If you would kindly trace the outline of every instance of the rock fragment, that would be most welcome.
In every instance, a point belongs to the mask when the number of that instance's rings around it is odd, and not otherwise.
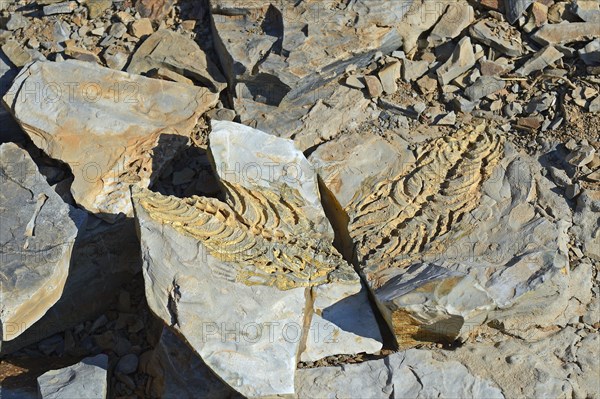
[[[580,17],[583,21],[588,22],[595,23],[600,23],[600,5],[597,1],[591,0],[579,0],[574,2],[572,7],[575,14]]]
[[[550,66],[563,57],[563,53],[559,51],[552,45],[548,45],[534,55],[520,68],[515,72],[522,76],[529,76],[532,72],[540,71]]]
[[[503,2],[505,9],[506,17],[509,23],[514,24],[521,16],[528,7],[532,4],[534,0],[505,0]]]
[[[108,219],[113,219],[118,213],[131,214],[132,210],[128,190],[128,184],[149,185],[162,165],[175,154],[178,148],[186,144],[198,117],[217,103],[217,96],[205,89],[118,72],[80,61],[68,60],[60,63],[34,62],[23,69],[13,84],[13,88],[4,98],[5,103],[21,126],[37,146],[53,157],[69,164],[75,177],[71,190],[76,202],[89,211],[101,213]],[[35,101],[30,101],[31,96],[37,96]]]
[[[73,1],[66,1],[61,3],[51,4],[47,5],[43,7],[43,14],[47,16],[50,15],[61,14],[65,14],[72,13],[77,7],[77,2]]]
[[[600,39],[596,39],[588,43],[588,44],[578,51],[580,58],[588,65],[600,65]]]
[[[145,74],[154,69],[165,68],[177,73],[182,74],[217,93],[223,90],[226,86],[226,82],[219,69],[207,56],[193,40],[179,33],[162,29],[149,36],[135,52],[127,69],[128,73]]]
[[[49,371],[40,376],[37,380],[39,392],[42,399],[59,399],[70,398],[93,399],[102,399],[107,398],[108,383],[107,380],[108,356],[103,353],[94,357],[85,358],[80,362],[72,366],[57,370]]]
[[[489,76],[481,76],[470,86],[465,90],[465,94],[471,101],[475,101],[504,89],[506,84],[504,80],[495,77]]]
[[[456,2],[448,5],[444,13],[427,38],[428,41],[434,46],[438,46],[446,42],[459,36],[461,32],[473,22],[475,17],[474,8],[465,2]]]
[[[383,87],[380,80],[375,76],[369,75],[364,77],[367,88],[368,93],[371,98],[375,98],[381,96],[383,93]]]
[[[600,37],[600,24],[593,22],[574,22],[570,23],[550,24],[544,25],[531,36],[533,40],[543,45],[554,44],[565,44],[593,39]]]
[[[91,20],[99,17],[107,10],[112,7],[112,0],[88,0],[85,4],[88,10],[88,16]]]
[[[473,38],[485,44],[494,48],[503,54],[516,57],[522,55],[524,51],[519,32],[508,24],[490,19],[486,19],[478,22],[470,27],[470,33]]]
[[[475,57],[472,45],[469,37],[464,37],[459,42],[453,52],[451,57],[436,71],[440,84],[445,85],[454,79],[458,77],[470,69],[475,65]]]
[[[15,339],[42,317],[60,299],[69,271],[72,250],[79,229],[83,227],[86,219],[85,213],[70,207],[50,187],[27,152],[12,143],[7,143],[0,146],[0,208],[3,212],[0,216],[0,240],[3,244],[0,253],[2,260],[2,269],[0,275],[0,321],[1,331],[0,342]]]
[[[170,13],[173,6],[174,0],[136,0],[135,7],[140,14],[143,18],[149,18],[155,20],[159,20],[163,19]]]
[[[386,65],[378,72],[378,76],[382,84],[383,90],[385,94],[393,94],[398,90],[398,86],[396,80],[400,78],[401,65],[400,62],[393,62]]]
[[[135,37],[142,38],[146,36],[151,35],[154,31],[151,20],[148,18],[142,18],[131,23],[129,30],[131,34]]]
[[[418,79],[424,75],[428,71],[429,67],[429,62],[424,60],[414,61],[406,59],[402,62],[403,65],[402,72],[404,80],[410,82]]]

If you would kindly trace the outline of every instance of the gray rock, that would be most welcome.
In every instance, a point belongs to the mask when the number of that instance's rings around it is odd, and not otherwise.
[[[66,1],[60,3],[50,4],[43,7],[43,14],[46,16],[60,14],[65,14],[72,13],[77,7],[77,1]]]
[[[503,111],[506,116],[510,118],[511,118],[520,114],[523,112],[523,108],[521,104],[517,102],[512,102],[508,104],[507,104],[503,107]]]
[[[504,80],[491,76],[481,76],[470,86],[465,90],[465,95],[472,101],[476,101],[487,96],[497,92],[505,88],[506,84]]]
[[[532,73],[536,71],[540,71],[550,66],[563,57],[563,53],[559,51],[552,45],[548,45],[531,57],[521,68],[516,71],[516,73],[522,76],[528,76]]]
[[[580,17],[583,21],[587,22],[596,23],[600,23],[600,5],[597,1],[589,0],[579,0],[572,3],[572,8],[575,14]]]
[[[600,95],[599,95],[589,103],[588,108],[588,112],[596,113],[600,112]]]
[[[593,22],[571,22],[573,23],[546,24],[539,29],[532,35],[532,39],[543,45],[554,44],[565,44],[589,40],[600,37],[600,24]]]
[[[472,327],[484,321],[500,320],[508,331],[516,331],[538,325],[551,325],[564,309],[570,296],[566,293],[567,277],[560,270],[568,266],[567,231],[570,225],[570,213],[563,199],[552,191],[554,186],[544,178],[534,160],[516,154],[510,145],[504,148],[501,137],[492,132],[468,130],[452,137],[470,150],[454,152],[441,145],[442,139],[416,144],[415,154],[407,159],[396,156],[399,172],[393,173],[385,170],[362,185],[354,188],[353,200],[344,208],[350,220],[349,233],[354,240],[361,269],[384,316],[394,332],[401,346],[408,346],[421,339],[443,341],[464,337]],[[439,172],[441,167],[451,167],[453,159],[470,160],[491,169],[480,176],[496,176],[492,179],[481,181],[481,191],[466,192],[468,185],[455,192],[451,186],[463,180],[457,176],[451,182],[441,183],[444,188],[440,194],[430,193],[423,187],[433,183],[426,169],[427,178],[419,176],[419,162],[423,162],[436,170],[439,179],[447,174]],[[444,211],[435,210],[435,204],[453,204],[454,209],[464,209],[462,219],[455,214],[449,227],[443,222],[436,221]],[[419,213],[415,208],[408,214],[404,212],[422,195],[427,198]],[[536,213],[528,201],[553,210],[553,216]],[[439,241],[435,237],[437,233],[421,226],[438,226],[440,222],[446,227],[441,230]],[[469,151],[494,161],[481,163],[466,155]],[[388,183],[404,189],[393,191],[394,199],[389,199]],[[438,160],[446,166],[428,164],[424,154]],[[477,171],[461,161],[461,169]],[[479,181],[480,177],[469,174],[469,182]],[[528,247],[528,255],[523,257],[521,248]],[[539,186],[539,194],[534,197],[532,189]],[[519,198],[529,198],[525,203]],[[393,215],[399,215],[396,223]]]
[[[68,398],[95,399],[103,399],[107,397],[107,393],[108,385],[107,380],[108,356],[103,353],[94,357],[87,358],[72,366],[57,370],[49,371],[40,376],[37,380],[40,398],[45,399],[64,399]]]
[[[600,192],[586,189],[578,196],[576,211],[573,217],[574,225],[572,229],[575,234],[579,237],[582,242],[584,255],[596,260],[600,260]]]
[[[0,324],[2,329],[0,342],[9,341],[17,337],[42,317],[60,298],[68,275],[72,249],[80,227],[85,223],[86,213],[74,209],[67,205],[49,186],[26,151],[11,143],[0,145],[0,207],[3,211],[0,226],[2,269],[0,276],[0,297],[2,301],[0,308]]]
[[[580,58],[588,65],[600,65],[600,39],[596,39],[591,41],[583,48],[578,51]]]
[[[506,23],[490,19],[486,19],[478,22],[470,27],[470,31],[471,37],[499,51],[500,53],[515,57],[521,56],[524,52],[522,41],[520,36],[520,32]]]
[[[460,1],[462,2],[450,3],[445,10],[444,13],[431,32],[426,39],[434,46],[438,46],[446,42],[459,36],[462,31],[466,28],[474,21],[475,15],[474,9],[468,3]]]
[[[346,78],[345,83],[347,85],[350,87],[357,89],[361,89],[365,88],[365,85],[361,82],[357,76],[356,76],[353,75]]]
[[[19,29],[23,29],[29,26],[29,23],[30,25],[29,19],[22,14],[18,13],[15,13],[10,15],[9,19],[6,23],[6,29],[10,31],[14,31]]]
[[[119,373],[127,374],[131,374],[137,370],[139,360],[136,354],[127,354],[120,359],[116,366],[115,371]]]
[[[146,39],[134,54],[126,72],[138,74],[145,74],[154,69],[163,68],[176,72],[194,80],[217,93],[223,90],[227,84],[225,79],[217,67],[207,56],[193,40],[181,34],[168,30],[159,30]]]
[[[422,76],[428,71],[429,67],[429,62],[423,60],[417,61],[413,61],[406,59],[402,63],[403,67],[402,69],[403,79],[410,82],[416,80]]]
[[[100,213],[102,217],[112,221],[119,212],[130,215],[132,211],[128,188],[129,184],[149,185],[163,165],[186,143],[200,115],[215,105],[218,100],[217,96],[205,89],[115,71],[85,62],[68,60],[60,63],[36,62],[25,67],[14,81],[12,89],[4,96],[4,101],[15,118],[37,147],[52,157],[68,164],[75,177],[71,191],[76,202],[87,210]],[[106,120],[112,123],[107,127]]]
[[[475,64],[475,57],[472,45],[469,37],[463,37],[458,43],[451,56],[436,72],[441,85],[445,85],[449,83],[453,80],[472,68]]]
[[[331,352],[321,340],[312,341],[303,326],[310,326],[313,313],[336,325],[341,336],[347,332],[358,335],[361,321],[346,317],[338,303],[345,301],[348,290],[355,294],[361,290],[359,277],[330,244],[334,235],[321,207],[316,175],[300,151],[294,148],[293,143],[234,123],[215,121],[210,138],[212,159],[225,191],[226,203],[211,198],[197,197],[182,200],[143,190],[133,194],[141,237],[148,302],[153,312],[180,332],[190,345],[219,377],[246,397],[294,393],[293,380],[301,339],[310,350],[310,354]],[[380,346],[369,339],[349,339],[345,350],[358,351]],[[330,292],[310,291],[319,285]],[[314,307],[307,305],[307,298],[314,298]],[[182,217],[191,219],[184,224],[180,223]],[[205,261],[197,262],[199,256]]]
[[[318,397],[323,398],[396,398],[467,397],[504,398],[502,392],[493,382],[477,377],[470,373],[466,367],[455,361],[442,362],[434,359],[429,351],[412,349],[393,354],[383,359],[334,367],[324,367],[298,370],[296,380],[296,390],[300,398]]]
[[[524,12],[533,2],[533,0],[507,0],[504,2],[505,10],[505,14],[507,19],[509,23],[514,24],[521,16]]]
[[[400,47],[403,41],[398,27],[413,1],[406,3],[391,3],[381,0],[350,3],[339,8],[322,7],[319,3],[312,2],[290,3],[274,3],[262,1],[241,4],[231,0],[211,0],[212,20],[215,30],[215,46],[228,80],[232,89],[239,81],[252,89],[253,97],[258,93],[264,96],[268,105],[277,105],[285,99],[293,101],[333,80],[343,74],[349,65],[356,65],[359,69],[369,64],[377,52],[390,53]],[[245,15],[244,19],[237,16]]]

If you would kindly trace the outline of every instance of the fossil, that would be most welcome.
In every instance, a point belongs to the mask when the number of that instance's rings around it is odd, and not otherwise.
[[[298,192],[286,186],[281,188],[282,196],[268,190],[250,190],[238,185],[223,181],[228,195],[228,204],[217,199],[197,196],[182,199],[157,193],[146,189],[136,192],[134,196],[152,219],[172,227],[181,233],[199,240],[211,255],[223,262],[211,271],[220,277],[250,285],[265,285],[284,290],[300,287],[308,287],[333,282],[355,282],[358,278],[352,268],[329,242],[312,238],[311,223],[304,218],[300,207],[302,200]]]
[[[349,232],[356,244],[358,258],[367,274],[376,273],[390,267],[406,267],[429,252],[443,251],[449,244],[445,234],[459,225],[465,232],[469,230],[468,223],[461,223],[466,214],[478,206],[481,186],[491,173],[503,153],[503,138],[485,130],[485,125],[474,128],[469,128],[459,131],[454,135],[433,140],[415,150],[416,162],[405,167],[393,177],[376,182],[367,181],[346,209],[350,218]],[[373,282],[376,288],[384,282]]]

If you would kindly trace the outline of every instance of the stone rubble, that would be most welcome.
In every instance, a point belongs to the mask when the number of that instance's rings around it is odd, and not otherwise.
[[[0,110],[1,218],[0,264],[0,398],[83,396],[119,398],[148,397],[333,397],[534,397],[599,398],[600,258],[600,7],[596,0],[409,0],[307,1],[159,0],[0,0],[0,91],[5,109]],[[43,263],[31,248],[32,238],[42,247],[60,248],[60,257]],[[101,367],[90,366],[89,359],[101,359]],[[26,319],[24,328],[11,328]]]

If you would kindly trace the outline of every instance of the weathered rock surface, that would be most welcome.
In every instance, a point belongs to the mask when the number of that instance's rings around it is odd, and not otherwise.
[[[368,109],[370,101],[361,91],[335,84],[330,84],[306,95],[292,103],[285,100],[277,107],[241,97],[235,99],[235,108],[239,115],[242,123],[272,134],[285,138],[293,139],[298,149],[305,150],[329,140],[338,135],[345,128],[357,125],[369,118],[371,113]]]
[[[43,399],[65,399],[69,398],[94,399],[103,399],[107,397],[107,393],[108,385],[107,380],[108,356],[103,353],[94,357],[84,359],[79,363],[72,366],[57,370],[48,371],[37,379],[40,396]]]
[[[291,142],[235,123],[216,121],[209,139],[215,167],[225,191],[226,202],[204,197],[177,199],[144,190],[133,194],[141,237],[148,302],[155,313],[181,333],[212,370],[237,391],[251,397],[293,393],[293,378],[299,352],[305,349],[308,357],[326,356],[340,349],[336,342],[311,337],[305,329],[310,323],[312,314],[316,313],[324,320],[319,324],[329,323],[345,343],[344,350],[352,353],[380,350],[381,340],[372,312],[362,305],[363,314],[354,321],[343,306],[348,298],[362,295],[361,303],[367,303],[366,295],[355,272],[332,246],[333,233],[320,205],[316,176],[307,161]]]
[[[484,343],[473,343],[466,347],[459,348],[454,351],[439,351],[445,362],[449,360],[458,361],[467,366],[469,371],[480,378],[489,380],[501,387],[505,397],[582,397],[599,398],[600,382],[597,377],[600,370],[597,354],[600,337],[598,333],[588,334],[569,326],[547,337],[531,342],[501,337],[492,342]]]
[[[511,56],[520,56],[524,52],[522,43],[519,32],[507,24],[490,19],[480,21],[470,27],[470,33],[473,38],[497,50],[501,53]]]
[[[552,184],[540,176],[539,166],[503,144],[499,135],[478,130],[465,131],[454,138],[437,139],[418,146],[408,159],[399,157],[395,165],[364,181],[362,188],[356,187],[354,197],[344,208],[349,217],[349,233],[356,244],[358,260],[385,317],[402,345],[409,345],[416,340],[452,340],[465,336],[470,328],[486,320],[499,319],[508,330],[526,329],[536,324],[551,325],[564,310],[568,279],[567,230],[571,223],[570,214],[564,203],[552,191]],[[552,215],[535,209],[553,209]],[[330,178],[324,173],[323,182],[331,182]],[[335,169],[343,168],[345,162],[340,162]],[[360,178],[346,182],[360,183]]]
[[[180,147],[186,144],[199,116],[216,104],[218,97],[206,89],[138,76],[103,68],[84,62],[69,60],[61,63],[47,62],[35,62],[23,68],[4,100],[14,117],[36,145],[47,154],[68,164],[75,178],[71,190],[76,202],[89,211],[103,214],[107,219],[120,212],[130,215],[132,210],[128,190],[129,184],[149,185],[162,165],[174,155]]]
[[[548,24],[543,26],[532,35],[532,38],[539,43],[543,45],[554,44],[565,44],[592,39],[600,37],[600,25],[596,22],[574,22],[572,23]]]
[[[60,298],[68,275],[72,251],[79,229],[85,223],[86,215],[66,204],[49,186],[26,151],[11,143],[0,145],[0,183],[3,187],[0,191],[0,236],[2,265],[0,271],[0,314],[1,336],[0,342],[13,340],[40,319]]]
[[[600,192],[593,190],[586,190],[577,198],[577,207],[573,217],[574,221],[573,229],[579,238],[581,237],[584,253],[591,258],[596,260],[600,260]]]
[[[417,398],[450,397],[505,398],[501,390],[491,381],[475,376],[463,365],[455,361],[447,361],[443,362],[433,359],[431,352],[412,349],[393,354],[383,359],[356,364],[333,367],[324,367],[298,370],[296,387],[299,398],[317,397],[322,398]]]
[[[436,71],[440,84],[445,85],[454,79],[458,77],[473,67],[476,61],[471,42],[469,37],[464,37],[457,44],[450,58]]]
[[[194,80],[217,93],[223,90],[227,84],[217,66],[213,63],[193,40],[181,34],[168,30],[159,30],[146,39],[134,54],[126,72],[138,74],[146,74],[154,69],[165,68]]]
[[[475,15],[473,7],[465,2],[456,2],[448,5],[442,16],[429,35],[427,39],[432,45],[437,46],[446,42],[459,36],[462,31],[466,28],[474,21]]]
[[[563,54],[554,47],[550,45],[548,45],[538,52],[523,65],[516,73],[522,76],[529,76],[533,72],[542,70],[550,66],[563,57]]]

